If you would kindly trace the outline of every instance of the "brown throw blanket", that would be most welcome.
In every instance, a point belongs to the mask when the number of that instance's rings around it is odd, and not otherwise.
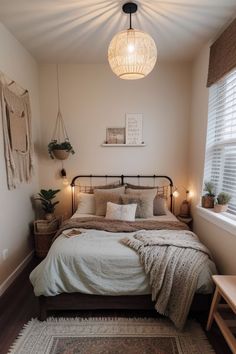
[[[150,278],[150,283],[152,290],[152,300],[156,302],[155,307],[158,312],[169,317],[178,329],[183,329],[197,286],[198,277],[208,261],[210,255],[208,250],[204,245],[200,243],[196,235],[189,231],[179,231],[163,230],[161,231],[139,231],[133,236],[124,238],[122,242],[133,249],[139,254],[141,262],[146,273]]]
[[[93,229],[100,230],[117,233],[118,232],[133,232],[141,230],[188,230],[188,228],[185,224],[178,221],[171,221],[165,222],[153,220],[148,220],[132,221],[124,221],[107,219],[95,217],[87,217],[83,218],[82,217],[78,218],[73,218],[66,221],[62,224],[62,226],[54,237],[54,241],[64,230],[76,228],[85,229]]]

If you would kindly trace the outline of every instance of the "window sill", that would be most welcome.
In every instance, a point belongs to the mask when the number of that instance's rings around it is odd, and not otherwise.
[[[236,236],[236,219],[232,218],[227,215],[227,213],[216,213],[211,209],[202,208],[201,206],[197,206],[196,208],[197,214],[213,224],[214,224],[219,227]]]

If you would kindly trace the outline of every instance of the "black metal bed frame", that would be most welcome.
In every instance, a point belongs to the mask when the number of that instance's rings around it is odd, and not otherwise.
[[[131,178],[137,178],[139,182],[139,180],[144,178],[146,179],[150,178],[154,179],[154,184],[156,179],[166,179],[169,181],[170,193],[169,195],[170,199],[170,210],[172,213],[173,209],[173,183],[172,179],[168,176],[164,175],[117,175],[93,175],[89,174],[91,175],[78,175],[73,178],[71,183],[72,191],[72,214],[74,213],[75,207],[75,191],[76,181],[77,179],[86,178],[91,178],[89,179],[98,178],[106,178],[104,179],[113,178],[117,178],[120,180],[120,184],[123,185],[125,184],[125,180]]]

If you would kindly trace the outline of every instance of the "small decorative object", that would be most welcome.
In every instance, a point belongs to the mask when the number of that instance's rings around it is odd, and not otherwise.
[[[106,143],[109,144],[124,144],[125,142],[125,128],[107,128],[106,131]]]
[[[214,206],[214,211],[218,213],[221,212],[226,212],[228,208],[228,204],[231,199],[231,195],[225,192],[220,192],[222,193],[219,193],[216,199],[216,204]]]
[[[55,158],[59,160],[64,160],[68,158],[70,153],[73,154],[75,153],[73,148],[69,140],[64,121],[62,115],[60,105],[60,98],[59,83],[58,64],[57,66],[57,83],[58,105],[58,112],[54,130],[53,135],[49,144],[48,145],[48,151],[51,158],[53,159]]]
[[[55,206],[59,203],[59,201],[53,202],[52,201],[60,190],[59,189],[55,190],[50,189],[48,190],[41,189],[39,195],[38,193],[39,198],[36,198],[36,199],[41,201],[42,207],[45,213],[45,219],[50,220],[52,220],[54,217]]]
[[[136,12],[138,8],[137,4],[132,2],[124,4],[122,8],[124,13],[129,14],[130,20],[130,25],[128,29],[118,33],[113,37],[108,49],[108,60],[112,70],[119,78],[128,80],[141,79],[148,75],[154,68],[157,58],[157,51],[155,43],[152,37],[148,34],[142,31],[132,28],[132,14]]]
[[[137,144],[141,144],[143,143],[142,136],[142,114],[138,114],[134,113],[135,114],[126,114],[126,144],[136,145]]]
[[[52,140],[48,145],[48,151],[51,158],[53,159],[55,158],[59,160],[63,160],[67,159],[70,153],[73,154],[75,153],[68,139],[66,137],[65,141],[61,142],[59,142],[56,140]]]
[[[204,191],[208,192],[203,196],[202,197],[202,207],[205,208],[214,208],[215,192],[215,187],[213,183],[209,181],[205,181],[204,184]]]

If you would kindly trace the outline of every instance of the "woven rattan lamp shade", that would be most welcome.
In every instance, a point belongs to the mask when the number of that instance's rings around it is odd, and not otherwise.
[[[108,51],[108,59],[110,66],[112,70],[118,77],[122,79],[126,79],[130,80],[143,78],[149,74],[153,69],[155,65],[157,58],[157,51],[155,43],[151,36],[146,33],[139,30],[129,29],[124,31],[120,32],[114,36],[109,46]]]

